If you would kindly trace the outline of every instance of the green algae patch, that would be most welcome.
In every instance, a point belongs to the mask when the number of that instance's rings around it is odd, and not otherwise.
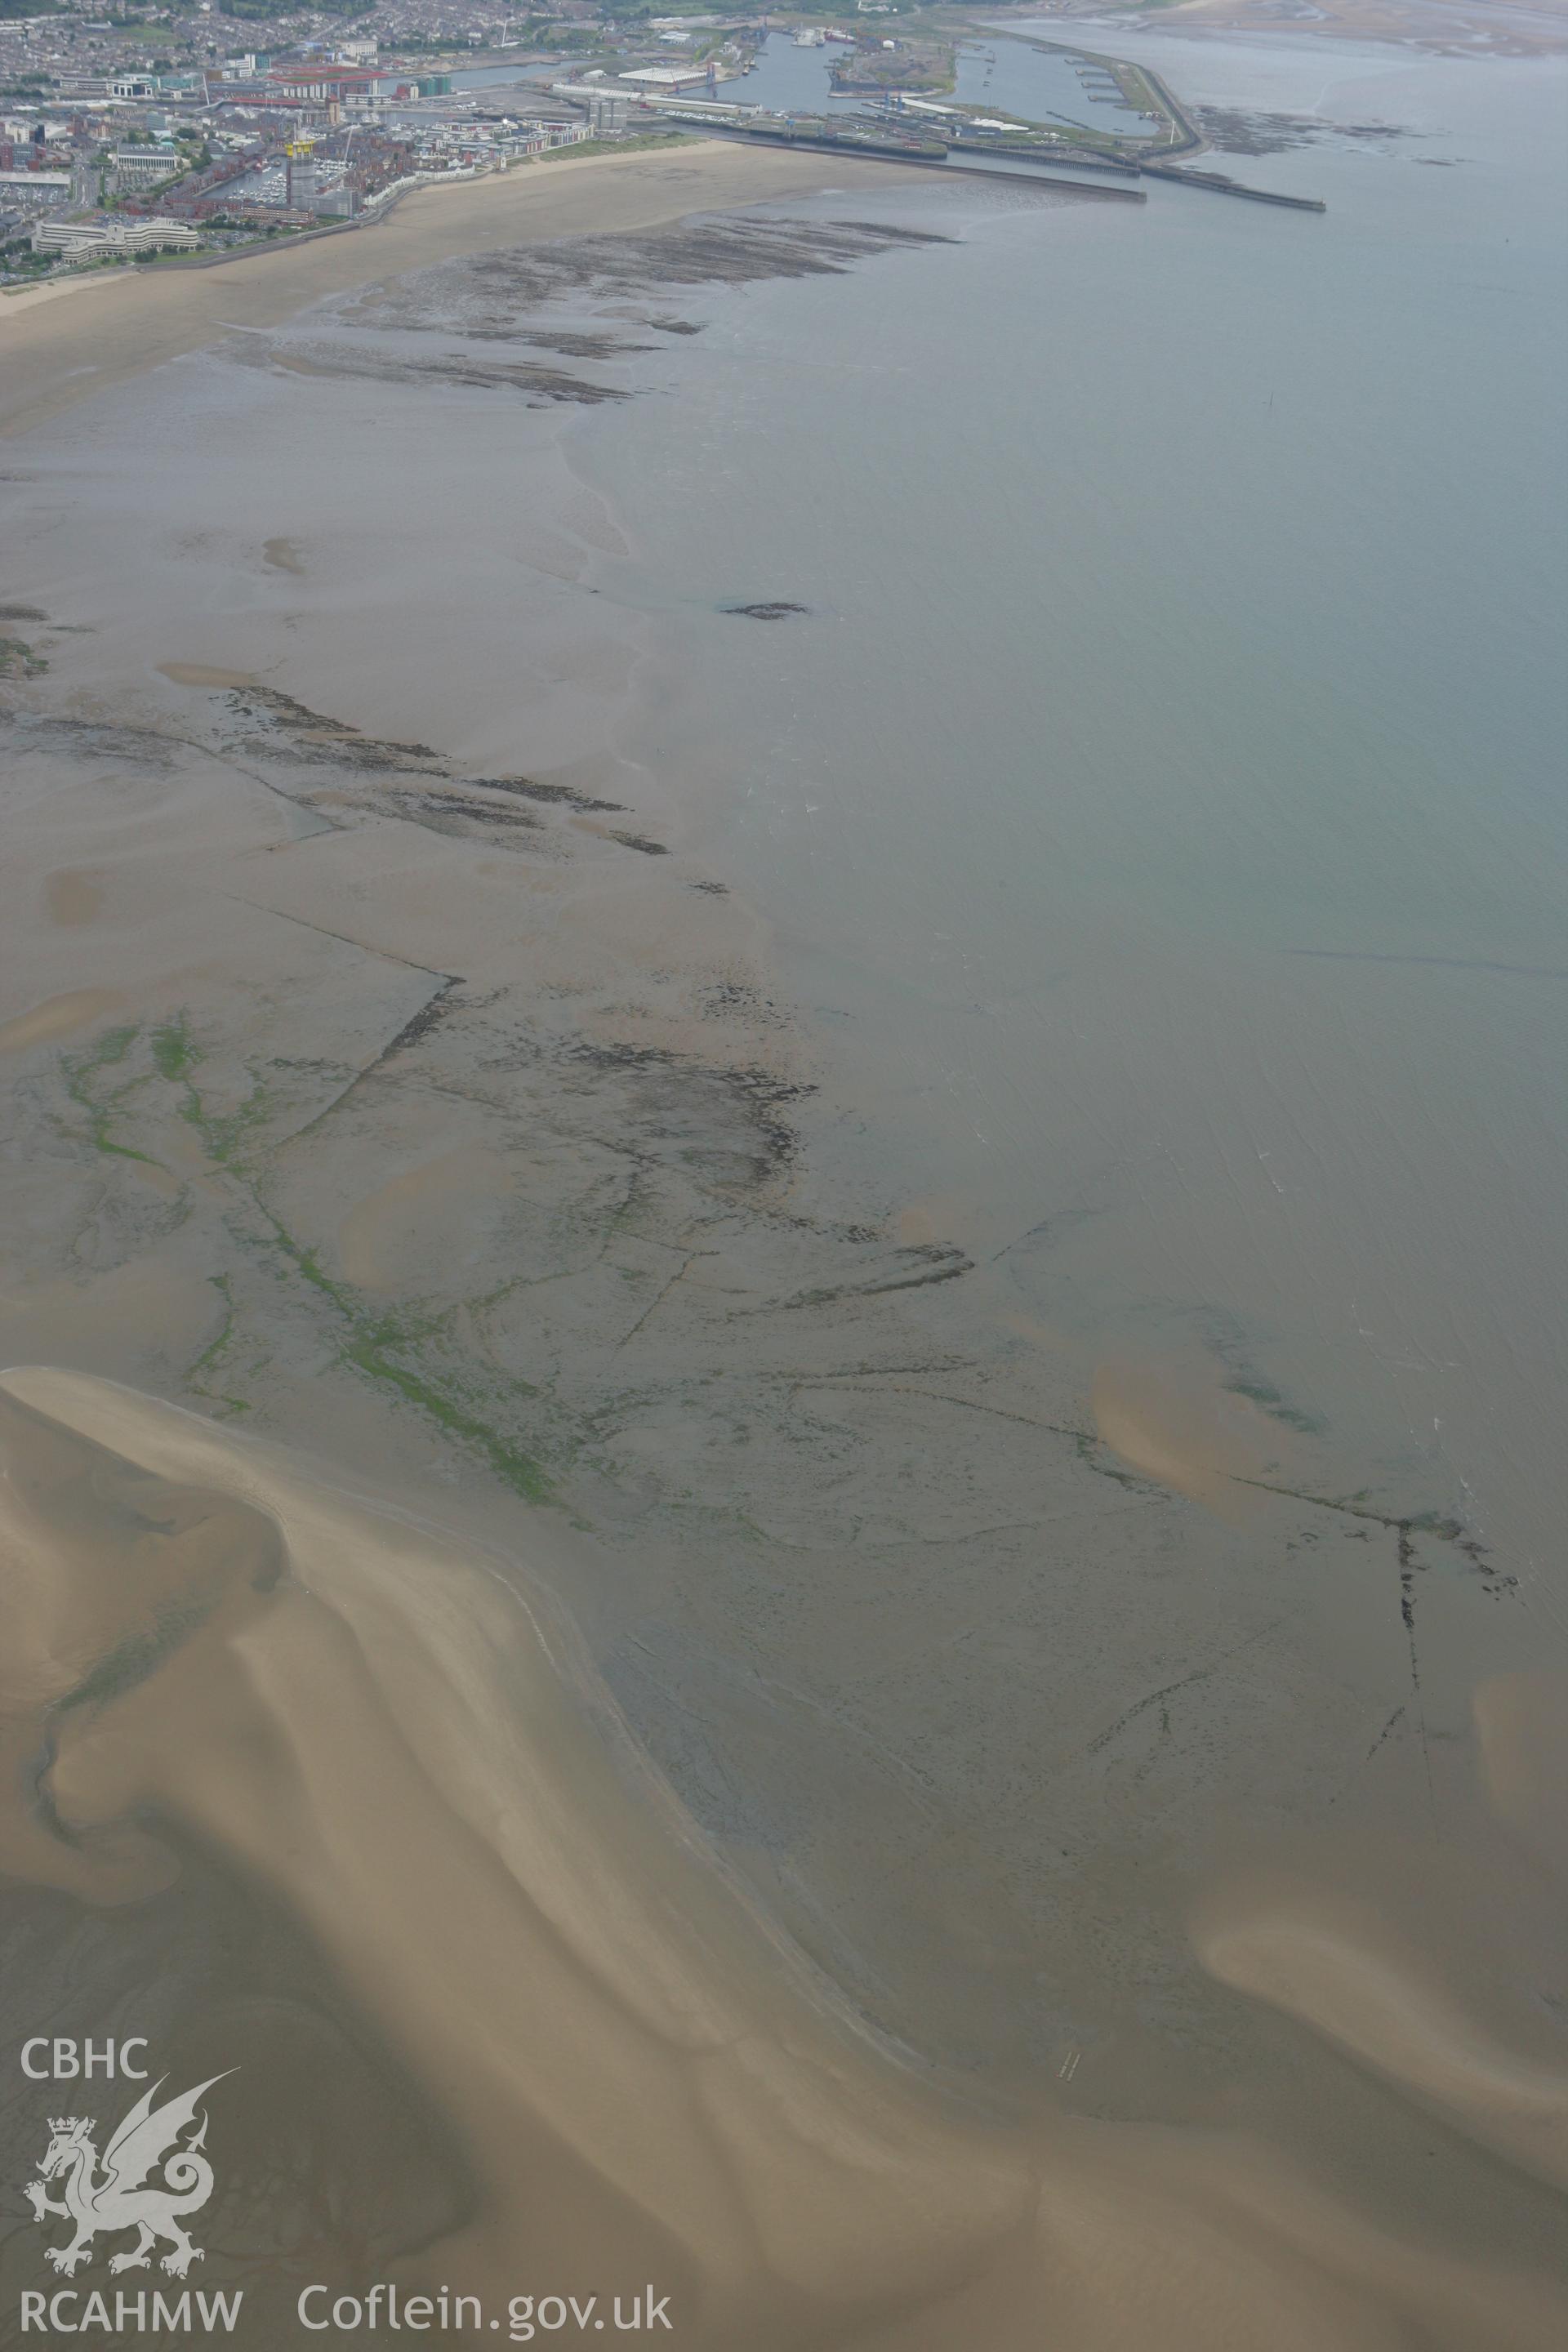
[[[205,1055],[183,1011],[149,1029],[135,1022],[103,1033],[89,1051],[58,1059],[67,1096],[87,1119],[86,1141],[98,1152],[163,1169],[164,1163],[121,1139],[117,1131],[133,1097],[163,1095],[163,1105],[195,1133],[212,1171],[227,1184],[252,1247],[271,1257],[275,1268],[322,1301],[338,1325],[337,1360],[418,1412],[444,1435],[482,1459],[499,1479],[521,1498],[538,1505],[555,1501],[553,1484],[539,1460],[487,1414],[471,1384],[431,1360],[443,1342],[445,1318],[389,1315],[380,1307],[372,1311],[353,1286],[334,1277],[268,1205],[248,1155],[279,1096],[268,1077],[250,1068],[250,1090],[232,1111],[215,1112],[197,1081]],[[184,1370],[185,1386],[226,1417],[251,1411],[251,1400],[233,1392],[232,1354],[240,1338],[241,1308],[227,1272],[208,1276],[224,1307],[219,1328]],[[507,1393],[521,1401],[536,1394],[527,1382],[503,1381]]]
[[[142,1033],[140,1024],[132,1024],[105,1032],[89,1053],[60,1056],[60,1066],[68,1099],[87,1115],[89,1143],[100,1153],[160,1168],[163,1165],[151,1155],[117,1139],[112,1131],[121,1105],[145,1083],[145,1076],[133,1076],[102,1093],[96,1083],[103,1073],[123,1065]]]
[[[0,635],[0,677],[19,677],[29,678],[44,675],[49,667],[48,661],[22,638]]]

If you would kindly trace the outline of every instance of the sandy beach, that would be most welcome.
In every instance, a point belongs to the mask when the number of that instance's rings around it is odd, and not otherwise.
[[[351,233],[244,256],[216,268],[92,278],[0,299],[0,434],[22,431],[60,409],[203,345],[232,325],[258,329],[279,324],[306,304],[385,276],[518,238],[534,239],[649,228],[704,206],[764,201],[833,184],[873,187],[893,176],[889,167],[764,152],[713,142],[682,146],[666,156],[648,153],[541,161],[496,178],[410,192],[381,220]]]
[[[3,992],[0,1569],[16,1632],[0,1678],[9,2007],[26,2032],[130,2020],[181,2082],[215,2078],[212,2147],[226,2178],[203,2283],[247,2282],[248,2346],[291,2343],[303,2284],[472,2294],[667,2293],[691,2352],[985,2352],[1555,2347],[1568,2314],[1558,2234],[1568,2099],[1551,2031],[1488,1940],[1505,1916],[1531,1980],[1552,1980],[1562,1810],[1558,1685],[1499,1647],[1485,1553],[1456,1519],[1339,1494],[1321,1437],[1238,1389],[1212,1353],[1106,1355],[1091,1384],[1058,1332],[1002,1306],[940,1202],[857,1218],[813,1207],[802,1113],[854,1118],[816,1031],[781,988],[768,915],[712,850],[702,794],[650,761],[668,685],[671,615],[616,593],[626,525],[574,460],[574,425],[662,395],[668,361],[769,285],[905,273],[963,234],[959,191],[905,218],[895,171],[714,146],[532,168],[405,202],[374,229],[205,271],[138,277],[0,311],[5,432]],[[735,633],[786,629],[796,609],[761,547],[756,597],[701,615]],[[1331,1780],[1352,1794],[1354,1832],[1313,1836],[1290,1817],[1297,1785]],[[5,2111],[5,2156],[20,2183],[49,2129],[42,2084]],[[0,2242],[4,2293],[36,2283],[37,2239],[15,2215]],[[1074,198],[1029,192],[1027,226],[1047,238]],[[1385,1778],[1345,1762],[1388,1741]]]

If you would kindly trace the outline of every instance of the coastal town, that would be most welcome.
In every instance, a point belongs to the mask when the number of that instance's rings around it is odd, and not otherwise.
[[[847,18],[639,15],[594,0],[541,0],[527,16],[437,0],[265,16],[258,0],[200,0],[92,14],[93,0],[37,10],[37,0],[20,0],[29,13],[0,16],[0,288],[87,268],[163,265],[373,219],[407,188],[471,178],[575,148],[704,134],[842,147],[915,161],[989,149],[991,161],[1080,164],[1129,174],[1200,144],[1169,92],[1137,68],[1056,49],[1072,111],[998,110],[986,79],[967,104],[956,92],[955,56],[965,37],[928,15],[898,16],[898,0],[852,0]]]

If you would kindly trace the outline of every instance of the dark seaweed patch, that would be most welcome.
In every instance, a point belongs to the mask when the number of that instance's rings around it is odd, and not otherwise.
[[[476,778],[467,780],[472,789],[506,793],[544,803],[567,806],[584,813],[624,813],[624,804],[593,797],[567,785],[552,782],[540,782],[525,777]]]
[[[524,811],[502,808],[457,793],[424,793],[403,803],[430,818],[463,817],[506,828],[540,829],[542,820]]]

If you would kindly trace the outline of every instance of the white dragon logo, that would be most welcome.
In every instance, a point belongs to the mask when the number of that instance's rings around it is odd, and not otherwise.
[[[76,2236],[68,2245],[45,2249],[46,2260],[68,2277],[90,2258],[93,2236],[137,2229],[137,2244],[110,2260],[111,2273],[149,2266],[153,2245],[165,2241],[173,2250],[161,2261],[163,2271],[182,2277],[204,2252],[193,2244],[180,2219],[201,2209],[212,2192],[215,2173],[202,2150],[207,2126],[205,2114],[193,2138],[183,2147],[175,2146],[180,2134],[195,2120],[202,2097],[221,2074],[153,2109],[153,2102],[165,2077],[153,2084],[120,2123],[103,2152],[101,2177],[90,2116],[50,2118],[51,2137],[36,2179],[25,2190],[38,2223],[54,2215],[74,2222]],[[63,2197],[58,2202],[47,2196],[46,2183],[63,2177]],[[162,2164],[162,2183],[143,2185]]]

